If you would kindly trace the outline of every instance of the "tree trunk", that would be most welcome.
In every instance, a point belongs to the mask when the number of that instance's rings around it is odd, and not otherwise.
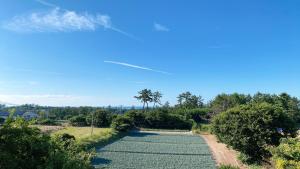
[[[91,137],[93,134],[93,130],[94,126],[93,122],[94,124],[94,113],[92,113],[92,117],[91,126]]]

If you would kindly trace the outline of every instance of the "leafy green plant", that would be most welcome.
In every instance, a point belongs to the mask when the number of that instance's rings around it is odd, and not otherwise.
[[[93,156],[93,152],[87,152],[79,145],[75,141],[73,136],[67,135],[60,135],[51,139],[49,135],[47,135],[41,132],[38,128],[30,127],[28,122],[21,118],[17,118],[16,120],[9,118],[0,130],[0,159],[1,169],[39,169],[43,168],[48,169],[92,169],[93,167],[90,162]]]
[[[79,116],[75,116],[69,119],[71,124],[71,125],[76,126],[86,126],[87,125],[86,122],[86,116],[82,115],[77,115]]]
[[[260,161],[265,157],[270,156],[269,151],[265,148],[269,145],[278,145],[280,138],[285,137],[289,135],[294,135],[296,131],[295,122],[284,110],[282,107],[274,105],[267,103],[254,103],[251,104],[234,108],[220,114],[215,117],[212,124],[212,130],[213,132],[221,142],[223,142],[230,146],[234,149],[239,151],[247,156],[247,160],[243,160],[249,162]],[[281,128],[281,132],[277,131]]]
[[[219,169],[241,169],[239,167],[230,165],[221,164],[218,168]]]
[[[278,147],[272,148],[271,147],[271,152],[273,156],[273,160],[275,161],[276,169],[300,169],[300,140],[296,138],[290,138],[286,139],[282,139],[280,144]]]
[[[132,119],[127,116],[122,115],[118,115],[117,117],[113,119],[111,126],[111,127],[117,131],[125,132],[132,128],[133,127],[132,123],[133,125]]]

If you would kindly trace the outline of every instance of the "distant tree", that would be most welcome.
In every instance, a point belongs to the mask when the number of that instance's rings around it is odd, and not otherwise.
[[[167,100],[163,106],[165,108],[170,108],[170,104]]]
[[[153,108],[155,108],[156,104],[162,105],[161,104],[161,100],[160,99],[162,98],[162,94],[158,91],[157,91],[152,94],[154,105],[153,103]]]
[[[246,95],[235,93],[231,94],[221,94],[217,95],[213,101],[210,104],[214,114],[217,114],[221,112],[225,111],[238,105],[241,105],[249,103],[251,101],[251,97],[250,95]]]
[[[138,96],[134,96],[134,98],[135,98],[143,103],[143,111],[145,108],[145,104],[147,109],[148,109],[148,105],[150,101],[151,103],[153,100],[152,91],[149,89],[143,89],[143,90],[138,92],[139,95]]]
[[[110,126],[112,119],[112,115],[109,111],[98,109],[100,110],[97,110],[89,116],[87,117],[87,121],[88,125],[92,124],[98,127],[106,127]],[[93,118],[93,122],[92,120]]]
[[[204,103],[203,105],[203,100],[201,96],[192,95],[190,92],[186,92],[179,94],[180,95],[176,98],[178,99],[178,103],[177,107],[190,108],[194,108],[203,107]]]

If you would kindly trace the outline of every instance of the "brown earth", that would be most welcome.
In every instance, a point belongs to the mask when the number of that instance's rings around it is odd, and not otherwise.
[[[217,165],[219,166],[222,164],[237,166],[241,168],[241,169],[245,169],[246,167],[239,162],[237,158],[238,154],[237,152],[233,150],[228,148],[225,144],[218,142],[216,137],[214,135],[208,134],[204,134],[200,135],[202,136],[210,148],[210,149],[215,160]]]

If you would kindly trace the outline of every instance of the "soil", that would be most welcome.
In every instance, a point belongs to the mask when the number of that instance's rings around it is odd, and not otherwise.
[[[219,166],[222,164],[236,166],[240,167],[241,169],[245,169],[246,167],[239,162],[237,158],[238,157],[238,153],[235,151],[228,148],[225,144],[218,142],[216,137],[214,135],[208,134],[204,134],[200,135],[202,136],[208,145],[217,164]]]

